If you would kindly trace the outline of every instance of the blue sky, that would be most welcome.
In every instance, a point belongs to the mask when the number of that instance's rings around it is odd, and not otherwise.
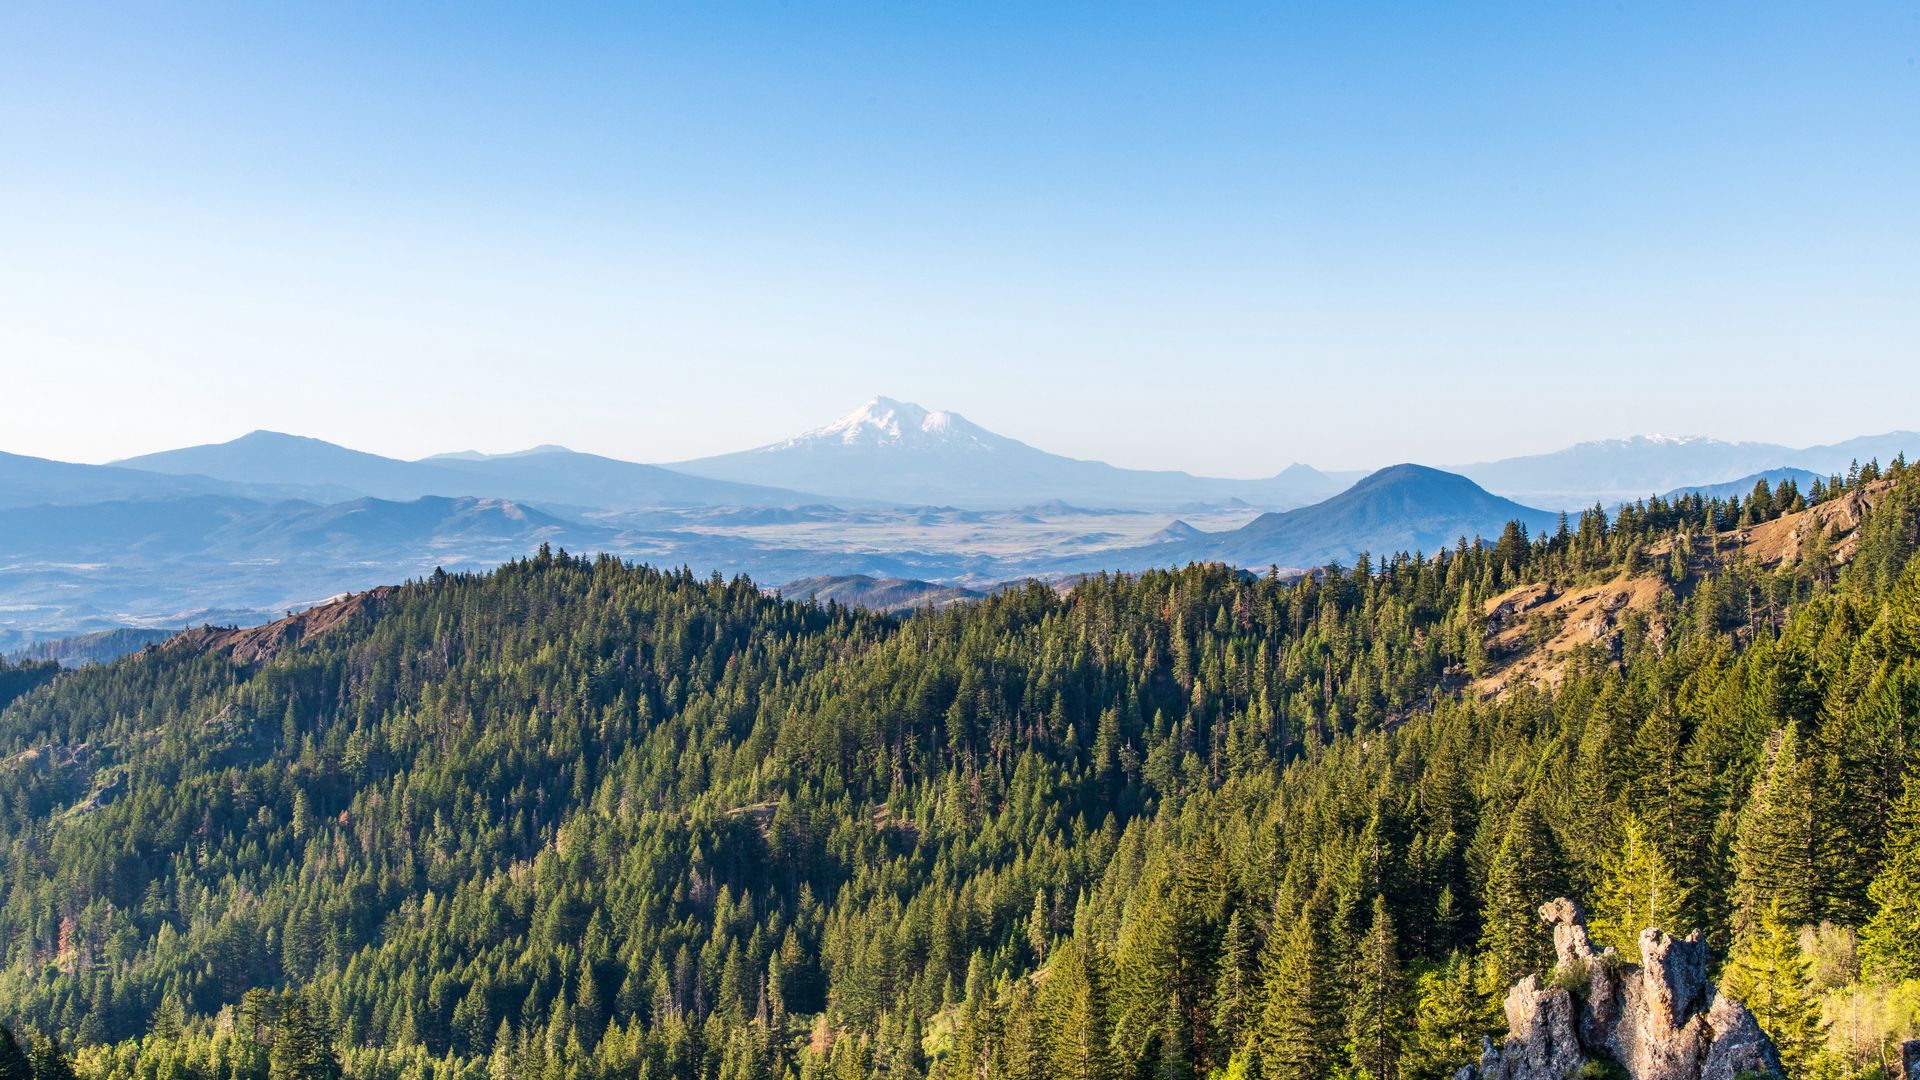
[[[1920,423],[1920,7],[1908,4],[1038,5],[9,5],[0,17],[0,449],[90,461],[276,427],[400,455],[552,442],[642,460],[672,460],[765,442],[826,421],[878,393],[949,409],[1045,448],[1133,465],[1259,476],[1297,459],[1328,466],[1465,461],[1643,431],[1808,443]]]

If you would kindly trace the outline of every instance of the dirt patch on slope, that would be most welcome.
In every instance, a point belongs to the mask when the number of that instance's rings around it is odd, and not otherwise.
[[[1648,638],[1658,641],[1666,630],[1655,613],[1661,596],[1674,588],[1658,572],[1623,575],[1605,583],[1563,589],[1537,583],[1519,586],[1488,600],[1484,607],[1488,671],[1470,685],[1481,697],[1499,696],[1527,683],[1552,688],[1561,684],[1573,655],[1592,646],[1617,659],[1621,629],[1630,613],[1646,613]],[[1748,562],[1768,569],[1798,563],[1815,532],[1826,535],[1830,556],[1836,565],[1848,562],[1857,548],[1860,523],[1894,485],[1883,479],[1810,508],[1757,525],[1720,534],[1716,541],[1696,542],[1689,562],[1691,575],[1713,573],[1718,562]],[[1672,554],[1673,540],[1653,545],[1647,553],[1655,566]]]
[[[1526,682],[1554,688],[1563,680],[1569,659],[1584,647],[1598,647],[1610,655],[1617,653],[1619,632],[1629,612],[1652,613],[1666,585],[1652,575],[1621,576],[1611,581],[1558,591],[1544,584],[1527,584],[1488,600],[1485,609],[1487,620],[1486,651],[1494,666],[1472,686],[1481,696],[1493,696]]]
[[[1842,564],[1850,559],[1857,544],[1858,527],[1866,514],[1894,485],[1891,480],[1882,480],[1800,512],[1789,514],[1733,534],[1743,556],[1763,566],[1773,567],[1798,561],[1801,545],[1815,529],[1823,531],[1832,539],[1834,558]]]

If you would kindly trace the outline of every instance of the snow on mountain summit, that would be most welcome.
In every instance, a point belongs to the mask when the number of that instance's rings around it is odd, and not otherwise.
[[[1715,446],[1736,446],[1741,444],[1701,435],[1671,435],[1655,433],[1597,440],[1576,444],[1576,447],[1617,448]]]
[[[917,404],[877,396],[859,408],[829,424],[763,448],[764,453],[825,444],[853,447],[947,448],[993,450],[1008,442],[948,410],[930,411]]]
[[[877,396],[837,420],[794,437],[748,450],[674,463],[668,467],[694,476],[778,486],[838,498],[876,499],[916,506],[956,506],[1004,509],[1057,501],[1100,508],[1181,506],[1236,501],[1262,507],[1285,508],[1319,500],[1344,487],[1345,480],[1298,468],[1266,479],[1232,480],[1197,477],[1182,472],[1123,469],[1105,463],[1058,455],[983,428],[955,412],[929,410],[917,404]]]

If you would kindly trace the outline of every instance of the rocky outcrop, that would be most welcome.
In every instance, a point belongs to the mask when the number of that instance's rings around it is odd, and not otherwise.
[[[1541,907],[1540,917],[1552,927],[1557,963],[1552,985],[1543,986],[1535,975],[1515,984],[1504,1003],[1510,1032],[1499,1050],[1489,1049],[1477,1068],[1462,1069],[1458,1080],[1573,1080],[1591,1063],[1613,1063],[1631,1080],[1730,1080],[1745,1075],[1783,1076],[1776,1050],[1744,1005],[1716,990],[1707,978],[1708,949],[1696,933],[1682,940],[1651,927],[1639,935],[1640,965],[1625,964],[1612,949],[1593,949],[1580,907],[1563,897]]]
[[[1920,1040],[1914,1040],[1903,1043],[1903,1051],[1902,1060],[1905,1080],[1920,1080]]]
[[[237,663],[247,665],[264,663],[304,641],[349,624],[357,617],[378,615],[398,589],[393,586],[382,586],[357,594],[349,594],[279,620],[251,627],[202,627],[185,630],[166,641],[160,648],[226,654]]]
[[[1540,987],[1536,976],[1529,975],[1516,984],[1505,999],[1505,1010],[1510,1033],[1503,1048],[1493,1056],[1491,1073],[1482,1071],[1487,1080],[1526,1080],[1575,1077],[1586,1059],[1577,1028],[1579,1011],[1571,993],[1562,987]]]
[[[1701,1073],[1702,1080],[1735,1080],[1745,1074],[1783,1075],[1776,1049],[1745,1006],[1723,994],[1716,994],[1709,1016],[1715,1035]]]

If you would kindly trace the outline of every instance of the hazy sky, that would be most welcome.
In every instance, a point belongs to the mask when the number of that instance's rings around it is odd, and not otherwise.
[[[1127,464],[1256,476],[1298,459],[1328,466],[1472,460],[1640,431],[1808,442],[1920,424],[1920,3],[1532,3],[1509,4],[677,4],[570,7],[554,4],[9,4],[0,9],[0,450],[93,461],[273,427],[403,456],[550,443],[656,462],[740,448],[823,423],[879,393],[946,408],[1045,448]]]

